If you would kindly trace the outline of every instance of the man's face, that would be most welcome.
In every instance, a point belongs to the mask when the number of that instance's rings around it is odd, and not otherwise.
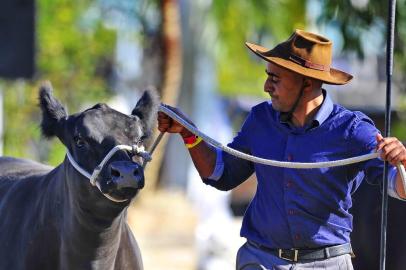
[[[266,71],[267,75],[267,78],[264,84],[264,91],[268,93],[271,97],[272,105],[275,110],[282,112],[288,112],[293,106],[298,96],[302,86],[303,82],[303,76],[300,75],[286,69],[278,66],[272,63],[267,63]]]

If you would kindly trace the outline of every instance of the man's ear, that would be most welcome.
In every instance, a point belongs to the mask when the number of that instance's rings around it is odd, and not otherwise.
[[[62,122],[66,119],[67,115],[66,111],[62,104],[58,100],[53,97],[52,92],[52,84],[48,81],[44,81],[40,87],[39,92],[39,98],[40,106],[42,113],[41,129],[44,136],[48,138],[58,135],[59,131],[61,130]]]
[[[323,82],[319,80],[311,78],[305,78],[303,82],[303,84],[305,91],[310,92],[316,89],[321,89]]]
[[[143,132],[147,134],[150,133],[151,129],[152,129],[157,117],[157,113],[160,102],[159,96],[155,89],[151,89],[144,91],[142,96],[137,103],[131,114],[135,116],[139,117],[142,122],[143,128]]]
[[[313,86],[313,81],[309,78],[304,78],[303,81],[303,85],[304,89],[307,89],[312,90]]]

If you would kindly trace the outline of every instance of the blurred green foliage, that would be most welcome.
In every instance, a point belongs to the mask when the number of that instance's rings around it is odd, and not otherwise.
[[[105,100],[110,94],[107,83],[111,72],[116,35],[114,31],[105,28],[100,19],[90,28],[84,26],[85,12],[93,1],[87,0],[37,0],[36,30],[37,48],[37,70],[36,77],[31,81],[10,81],[2,82],[2,87],[4,91],[5,128],[4,141],[4,155],[32,158],[54,165],[60,163],[66,151],[62,144],[56,140],[46,143],[42,140],[39,127],[40,119],[40,110],[38,106],[37,90],[41,80],[50,80],[54,88],[54,94],[62,103],[66,105],[71,113],[79,110],[84,103],[93,103]]]
[[[392,128],[391,135],[396,137],[400,139],[402,142],[406,143],[406,125],[404,124],[406,120],[406,99],[405,95],[401,95],[403,96],[400,96],[398,114],[399,121],[394,121]]]
[[[215,56],[218,78],[219,89],[222,94],[228,96],[239,94],[254,95],[258,96],[263,94],[263,84],[265,76],[265,62],[252,54],[245,46],[246,41],[263,45],[265,47],[271,48],[288,37],[297,28],[302,29],[305,27],[306,1],[300,0],[280,1],[258,0],[254,1],[238,0],[217,0],[212,2],[211,15],[216,24],[217,32],[217,47]]]
[[[382,23],[382,27],[381,31],[385,31],[385,25],[387,12],[387,1],[369,1],[365,7],[364,6],[354,7],[351,0],[337,0],[325,1],[320,1],[320,3],[323,7],[323,12],[317,22],[329,25],[333,25],[337,28],[339,28],[344,40],[343,46],[343,50],[348,51],[354,51],[362,58],[364,57],[362,33],[366,31],[377,23]],[[381,45],[385,46],[385,44],[376,44]]]
[[[401,119],[401,121],[394,123],[391,133],[391,137],[392,136],[396,137],[403,142],[406,142],[406,127],[404,124],[404,119]]]

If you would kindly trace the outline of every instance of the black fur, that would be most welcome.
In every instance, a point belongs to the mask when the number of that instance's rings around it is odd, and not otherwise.
[[[144,124],[143,129],[144,131],[148,131],[151,130],[156,122],[156,117],[153,116],[157,114],[157,113],[160,102],[160,100],[159,96],[156,91],[157,90],[150,89],[149,90],[145,90],[142,96],[138,102],[137,103],[131,114],[137,116],[142,120]],[[150,112],[150,108],[154,108],[155,110],[154,112]]]
[[[53,97],[52,92],[52,86],[50,82],[46,81],[41,85],[39,93],[39,99],[40,107],[42,111],[42,117],[41,126],[42,134],[46,137],[50,138],[56,135],[58,131],[58,126],[60,126],[60,121],[67,118],[67,113],[63,105],[57,100]]]

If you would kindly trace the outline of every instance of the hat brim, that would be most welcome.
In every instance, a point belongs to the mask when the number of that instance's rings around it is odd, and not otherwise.
[[[271,62],[279,66],[300,74],[309,77],[320,80],[327,84],[338,85],[343,85],[349,82],[353,77],[353,76],[347,73],[337,69],[332,68],[328,71],[324,71],[307,68],[300,65],[290,60],[278,57],[269,56],[269,49],[253,43],[245,42],[246,46],[253,52],[260,57],[266,61]]]

